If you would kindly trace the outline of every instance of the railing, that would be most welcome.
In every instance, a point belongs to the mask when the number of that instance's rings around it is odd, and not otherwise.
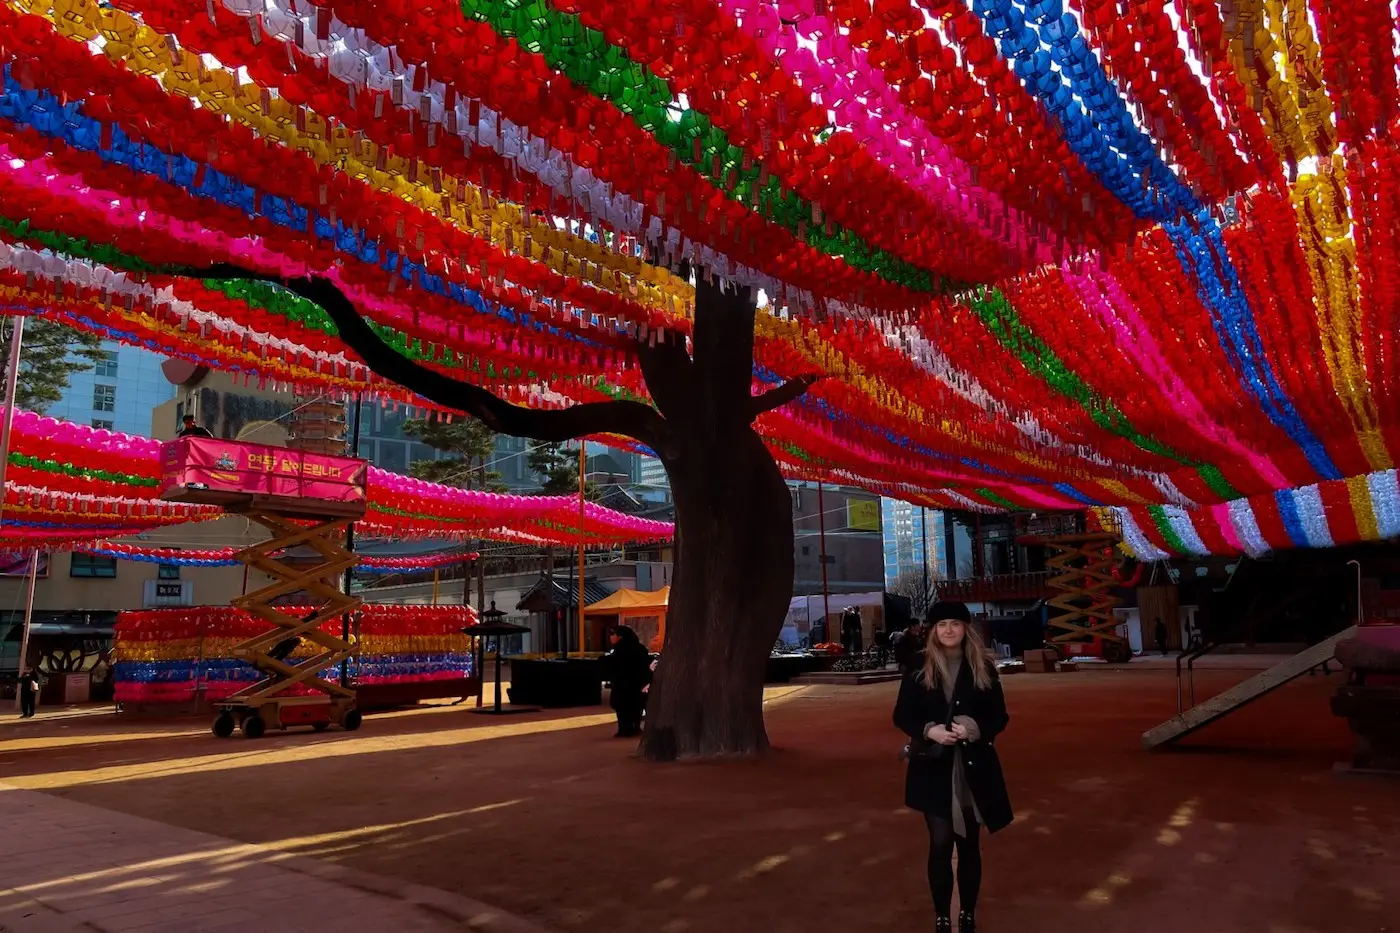
[[[1196,641],[1178,654],[1176,661],[1176,680],[1178,715],[1183,714],[1182,667],[1183,658],[1187,663],[1188,686],[1189,692],[1189,704],[1184,708],[1191,708],[1195,706],[1194,691],[1194,661],[1217,648],[1223,643],[1219,641],[1214,641],[1204,644]]]
[[[982,578],[942,581],[936,584],[937,598],[942,599],[977,602],[995,599],[1027,598],[1031,599],[1044,597],[1049,594],[1050,572],[1041,571],[1009,574],[997,574]]]
[[[1176,662],[1176,682],[1178,715],[1195,706],[1194,689],[1194,661],[1228,643],[1242,632],[1246,627],[1246,620],[1235,618],[1234,624],[1223,631],[1213,631],[1209,640],[1203,638],[1199,628],[1192,627],[1192,640],[1178,655]],[[1242,556],[1230,572],[1222,592],[1228,592],[1239,572],[1250,559]],[[1182,660],[1186,661],[1188,703],[1183,704]]]

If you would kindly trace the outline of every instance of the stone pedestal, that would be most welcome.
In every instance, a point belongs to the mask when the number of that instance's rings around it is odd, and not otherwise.
[[[1388,771],[1400,775],[1400,687],[1343,686],[1332,698],[1331,706],[1333,714],[1346,719],[1357,740],[1352,766],[1357,771]]]
[[[1363,629],[1357,637],[1337,644],[1336,657],[1348,672],[1348,684],[1338,689],[1331,702],[1332,713],[1347,720],[1357,740],[1356,750],[1351,764],[1354,771],[1393,773],[1400,776],[1400,652],[1391,644],[1400,629],[1375,631]]]

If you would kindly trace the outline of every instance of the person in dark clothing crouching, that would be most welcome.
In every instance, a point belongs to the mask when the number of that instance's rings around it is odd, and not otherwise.
[[[641,643],[634,630],[624,625],[619,625],[610,632],[611,649],[604,659],[606,677],[611,684],[610,705],[616,714],[618,724],[616,737],[634,737],[640,735],[642,719],[645,708],[645,689],[651,681],[651,659],[648,650]]]
[[[958,852],[959,933],[975,933],[975,910],[983,872],[978,837],[983,826],[992,834],[1013,823],[1012,809],[993,739],[1007,727],[1009,718],[996,668],[972,624],[968,608],[960,602],[941,602],[932,607],[922,665],[905,673],[893,715],[894,725],[910,737],[905,794],[905,805],[924,814],[930,838],[928,880],[936,911],[936,933],[951,933],[954,881],[952,854]]]

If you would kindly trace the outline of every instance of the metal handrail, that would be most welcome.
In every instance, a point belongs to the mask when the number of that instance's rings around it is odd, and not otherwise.
[[[1178,655],[1176,664],[1177,684],[1177,698],[1178,716],[1184,712],[1182,701],[1181,665],[1184,659],[1187,663],[1188,694],[1191,708],[1195,706],[1194,693],[1194,661],[1229,642],[1218,640],[1205,643],[1193,652],[1183,651]],[[1242,555],[1230,573],[1222,592],[1227,591],[1244,565],[1250,558]]]
[[[1194,693],[1194,661],[1221,646],[1224,642],[1216,642],[1204,644],[1193,652],[1183,651],[1178,654],[1176,661],[1177,698],[1178,716],[1184,712],[1182,701],[1182,660],[1187,661],[1187,667],[1189,698],[1190,702],[1187,708],[1195,706]]]

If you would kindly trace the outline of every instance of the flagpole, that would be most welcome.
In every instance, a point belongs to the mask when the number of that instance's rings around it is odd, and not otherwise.
[[[17,381],[21,360],[24,323],[24,317],[16,315],[11,318],[13,325],[10,350],[6,374],[3,417],[0,421],[0,515],[3,515],[4,494],[14,414],[16,409]]]

